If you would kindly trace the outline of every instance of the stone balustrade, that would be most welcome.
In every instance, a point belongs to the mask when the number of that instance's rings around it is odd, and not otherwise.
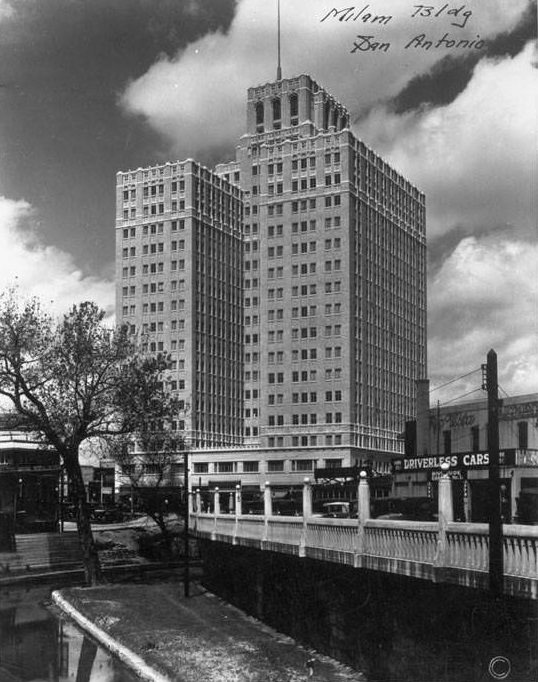
[[[388,572],[439,582],[447,582],[482,589],[488,589],[489,529],[487,524],[453,522],[450,510],[450,484],[448,479],[440,488],[443,497],[439,505],[439,522],[425,522],[373,519],[369,518],[369,491],[366,479],[360,480],[358,492],[358,519],[331,519],[312,515],[310,482],[305,480],[303,509],[306,513],[301,517],[273,516],[270,489],[267,483],[264,495],[265,515],[241,515],[240,490],[236,494],[235,514],[220,514],[217,489],[212,513],[202,512],[198,493],[196,509],[192,511],[191,526],[195,534],[201,538],[345,564],[358,568]],[[503,525],[504,567],[504,593],[534,599],[538,599],[538,526]]]

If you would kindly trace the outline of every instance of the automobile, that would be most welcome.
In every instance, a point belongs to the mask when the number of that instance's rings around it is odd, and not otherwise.
[[[325,518],[350,518],[352,515],[352,507],[350,502],[344,501],[330,501],[332,502],[327,502],[322,505],[322,511],[321,516]]]
[[[91,514],[91,518],[93,522],[98,523],[117,523],[123,521],[123,514],[121,510],[114,508],[97,508],[92,510]]]

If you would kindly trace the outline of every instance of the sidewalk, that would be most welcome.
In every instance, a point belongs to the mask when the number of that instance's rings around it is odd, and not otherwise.
[[[365,677],[331,659],[306,649],[209,593],[196,584],[192,585],[190,599],[183,598],[183,585],[177,581],[146,585],[110,585],[94,588],[72,588],[53,593],[54,601],[102,643],[115,653],[146,680],[182,682],[367,682]]]

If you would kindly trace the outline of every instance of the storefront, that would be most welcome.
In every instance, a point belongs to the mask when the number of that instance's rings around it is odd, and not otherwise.
[[[441,465],[445,463],[450,465],[448,472],[453,484],[454,519],[458,521],[487,522],[489,518],[489,452],[483,451],[456,453],[450,455],[403,458],[393,461],[394,473],[393,493],[395,497],[429,497],[436,502],[438,493],[438,481],[442,474]],[[514,474],[517,454],[515,450],[500,451],[499,484],[501,499],[501,512],[505,523],[511,523],[516,515],[516,499],[518,491],[518,479]]]
[[[58,455],[49,449],[44,449],[42,445],[31,441],[25,434],[14,437],[3,433],[0,439],[0,513],[10,516],[15,533],[51,532],[57,530],[59,507],[60,464]]]

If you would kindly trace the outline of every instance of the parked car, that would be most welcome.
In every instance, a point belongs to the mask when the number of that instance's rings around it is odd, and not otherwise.
[[[123,521],[123,513],[120,509],[113,507],[108,508],[96,508],[92,510],[91,514],[91,518],[92,522],[99,523],[118,523]]]
[[[357,518],[357,504],[356,500],[351,501],[347,500],[333,500],[316,504],[313,515],[314,517],[329,518]]]

